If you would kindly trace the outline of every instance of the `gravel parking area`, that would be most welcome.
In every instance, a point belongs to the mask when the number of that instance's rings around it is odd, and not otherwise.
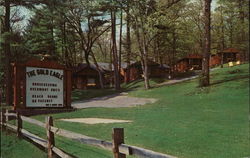
[[[72,103],[72,107],[79,109],[86,108],[98,107],[111,108],[131,107],[132,107],[149,103],[153,103],[157,101],[157,99],[151,98],[140,98],[127,96],[127,93],[119,93],[121,94],[117,94],[103,97],[94,98],[89,100],[81,101],[76,102]]]

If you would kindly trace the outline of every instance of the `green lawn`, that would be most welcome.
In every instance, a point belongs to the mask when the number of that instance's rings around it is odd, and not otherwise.
[[[140,79],[135,81],[125,84],[127,83],[124,83],[120,86],[122,87],[124,91],[131,91],[140,90],[144,90],[144,80],[142,79]],[[151,87],[153,87],[160,83],[166,82],[168,81],[167,79],[155,78],[151,78],[149,81]]]
[[[111,152],[99,148],[78,143],[78,142],[59,136],[55,135],[55,146],[61,149],[67,153],[80,158],[108,158],[112,157],[112,156]],[[34,146],[33,146],[24,140],[20,139],[17,138],[16,135],[10,135],[13,137],[9,138],[10,137],[5,134],[3,134],[3,140],[0,141],[4,142],[1,145],[2,149],[3,155],[7,155],[7,157],[5,158],[19,158],[18,155],[22,151],[26,153],[28,155],[32,154],[31,155],[30,157],[28,156],[24,158],[32,158],[35,156],[32,156],[33,152],[33,151],[28,150],[24,149],[28,144],[34,148],[38,148]],[[23,123],[23,128],[40,137],[46,139],[46,131],[45,129],[35,125],[24,122]],[[12,154],[8,155],[6,154],[9,154],[9,149],[15,148],[19,148],[19,145],[23,147],[17,150],[14,150]],[[8,122],[15,125],[17,124],[13,121]],[[41,121],[44,122],[45,118],[43,116]],[[17,145],[13,142],[17,141],[18,139],[18,145]],[[4,141],[8,139],[7,143]],[[46,155],[45,151],[43,154]],[[35,152],[37,150],[34,150],[34,154]],[[12,141],[13,138],[15,141]],[[39,158],[41,157],[37,157],[35,158]],[[8,142],[10,141],[11,143]],[[24,157],[19,157],[22,158]]]
[[[142,79],[141,79],[130,83],[126,84],[125,83],[121,84],[121,90],[117,92],[112,88],[100,90],[101,89],[93,89],[81,90],[77,89],[72,91],[72,101],[80,101],[92,98],[105,96],[110,95],[121,92],[126,91],[136,90],[140,89],[144,89],[144,83]],[[154,78],[150,79],[150,84],[151,86],[155,86],[156,84],[161,83],[167,81],[164,79],[157,78]]]
[[[1,158],[46,158],[47,156],[47,154],[32,144],[26,141],[27,140],[19,139],[15,136],[17,135],[8,132],[8,134],[5,132],[1,132]]]
[[[114,89],[105,89],[101,90],[95,89],[89,89],[87,90],[76,90],[72,91],[72,98],[71,96],[72,101],[76,101],[88,99],[97,97],[101,97],[107,95],[109,95],[117,93]]]
[[[138,97],[155,98],[159,99],[156,103],[130,108],[94,108],[84,109],[68,113],[53,114],[55,121],[55,126],[79,133],[98,138],[111,141],[111,131],[113,127],[123,127],[125,130],[125,142],[128,144],[146,148],[156,151],[176,156],[182,158],[241,158],[250,156],[249,133],[249,122],[248,118],[249,112],[249,64],[246,64],[238,66],[214,70],[211,74],[211,78],[212,86],[205,88],[198,88],[198,79],[181,83],[148,90],[139,89],[129,92],[129,95]],[[75,143],[66,139],[58,138],[58,145],[68,152],[80,157],[112,157],[111,153],[103,150]],[[132,123],[101,124],[91,125],[59,121],[60,118],[73,118],[75,117],[89,117],[108,118],[132,120]],[[25,124],[25,126],[40,133],[40,129]],[[40,116],[33,117],[44,122],[44,115]]]

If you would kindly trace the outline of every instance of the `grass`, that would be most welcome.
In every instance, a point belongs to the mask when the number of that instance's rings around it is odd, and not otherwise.
[[[121,86],[124,91],[129,91],[140,90],[144,90],[144,80],[142,79],[138,79],[140,80],[136,80],[127,84],[125,83],[124,82]],[[151,78],[149,81],[150,86],[153,87],[158,84],[163,82],[167,82],[167,80],[165,79],[155,78]]]
[[[111,109],[99,108],[85,109],[70,113],[58,114],[53,115],[55,119],[77,117],[97,117],[133,120],[133,123],[121,124],[106,124],[88,125],[77,123],[70,123],[57,120],[56,122],[57,126],[80,133],[106,140],[111,140],[111,131],[112,127],[125,127],[126,143],[181,157],[190,158],[209,158],[213,157],[224,158],[246,157],[250,155],[249,150],[249,143],[247,138],[249,138],[248,121],[249,89],[249,75],[248,64],[229,68],[225,68],[216,70],[211,73],[212,86],[205,88],[197,88],[198,80],[194,80],[174,85],[151,89],[147,91],[142,89],[130,92],[130,95],[140,97],[150,97],[157,98],[160,100],[153,104],[131,108]]]
[[[128,108],[93,108],[78,110],[74,112],[57,114],[52,115],[55,121],[55,126],[72,131],[105,140],[111,141],[111,131],[113,127],[123,127],[125,130],[125,143],[176,156],[182,158],[241,158],[250,156],[249,133],[249,122],[248,118],[249,112],[249,64],[245,64],[238,66],[214,70],[211,74],[211,80],[212,86],[204,88],[198,87],[198,80],[196,79],[177,84],[146,90],[137,87],[137,90],[129,92],[129,95],[138,97],[151,98],[157,98],[158,102],[151,104]],[[59,144],[65,150],[80,157],[112,157],[111,153],[103,150],[73,142],[66,139],[58,138]],[[92,125],[65,122],[58,120],[61,118],[74,118],[77,117],[89,117],[108,118],[132,120],[132,123],[97,124]],[[30,126],[26,125],[31,130],[35,130],[39,135],[41,130]],[[44,122],[45,115],[33,117]],[[138,82],[139,85],[143,83]]]
[[[131,82],[127,84],[121,84],[121,90],[119,91],[118,92],[113,89],[102,89],[104,90],[97,89],[93,89],[81,90],[77,89],[73,91],[72,92],[72,101],[77,101],[89,99],[97,97],[100,97],[110,95],[124,91],[128,91],[140,89],[144,89],[144,83],[142,79],[140,79],[133,82]],[[150,80],[150,85],[153,86],[154,86],[159,83],[165,82],[168,80],[157,78],[153,78],[151,79]]]
[[[112,156],[111,152],[96,147],[90,146],[83,144],[79,144],[81,143],[59,136],[55,135],[55,145],[60,149],[61,149],[67,153],[76,157],[97,158],[95,157],[108,158],[112,157]],[[35,125],[29,123],[23,122],[23,128],[40,137],[44,139],[48,139],[46,137],[46,131],[45,129]],[[19,143],[23,145],[21,146],[26,146],[26,144],[23,139],[23,141]],[[15,125],[16,124],[14,121],[10,121],[10,123]],[[24,150],[25,153],[29,154],[29,151]],[[4,152],[8,153],[8,152],[4,147]],[[19,158],[17,157],[9,157],[12,158]],[[42,122],[45,122],[43,118]],[[6,146],[6,144],[3,144],[3,146]],[[57,125],[56,123],[55,126]],[[7,139],[9,138],[4,138]]]
[[[44,152],[25,140],[21,139],[18,139],[15,135],[11,133],[1,132],[1,158],[30,158],[34,157],[39,158],[45,158],[48,156]]]
[[[118,92],[113,89],[106,89],[100,90],[96,89],[80,90],[77,89],[77,90],[72,91],[72,101],[76,101],[88,99],[92,98],[99,97],[107,95],[109,95],[117,93]]]

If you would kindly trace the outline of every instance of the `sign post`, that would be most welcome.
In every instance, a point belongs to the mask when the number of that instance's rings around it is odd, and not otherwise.
[[[22,109],[45,108],[71,108],[71,71],[63,66],[55,62],[49,61],[41,61],[32,59],[26,62],[27,63],[21,64],[17,63],[13,64],[13,77],[14,105],[14,109]]]
[[[63,105],[64,97],[63,99],[64,85],[63,78],[64,74],[63,70],[51,69],[42,68],[30,67],[26,67],[26,106],[29,107],[63,107]]]

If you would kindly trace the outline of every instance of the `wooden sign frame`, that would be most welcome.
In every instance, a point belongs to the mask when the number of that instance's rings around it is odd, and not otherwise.
[[[13,89],[13,95],[14,93],[13,100],[14,110],[19,109],[36,109],[47,108],[45,109],[51,108],[55,108],[59,109],[64,108],[71,108],[71,94],[72,86],[71,84],[72,80],[71,75],[72,73],[70,69],[64,67],[64,66],[53,61],[41,61],[36,59],[32,59],[24,63],[13,63],[12,66],[12,72],[13,77],[12,81]],[[63,70],[64,73],[63,78],[63,106],[61,107],[28,107],[26,104],[26,67],[44,68],[51,69]]]

